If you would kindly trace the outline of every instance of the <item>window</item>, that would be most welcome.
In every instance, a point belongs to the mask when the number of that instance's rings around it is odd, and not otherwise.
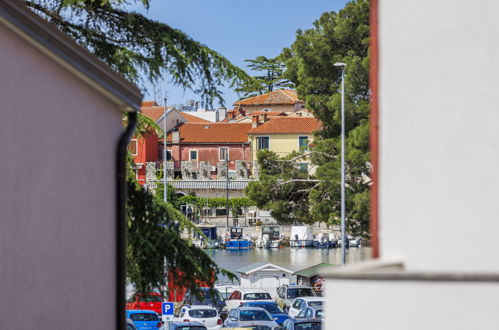
[[[301,136],[297,139],[299,139],[299,151],[307,151],[308,149],[308,136]]]
[[[269,149],[269,137],[267,136],[263,136],[261,137],[257,137],[257,148],[258,150]]]
[[[213,318],[217,316],[217,311],[214,309],[193,309],[188,312],[189,316],[195,318]]]
[[[133,156],[137,155],[138,153],[138,144],[137,139],[132,139],[129,144],[128,147],[129,150]]]
[[[164,150],[160,147],[158,150],[158,159],[162,161],[164,160],[163,153],[164,155]],[[172,155],[171,150],[167,150],[167,157],[166,155],[167,159],[165,160],[170,161],[172,159]]]
[[[157,314],[149,313],[132,313],[134,314],[130,314],[130,319],[132,319],[134,321],[157,321],[159,320]]]
[[[299,308],[301,304],[302,300],[298,299],[293,303],[292,307],[296,309],[300,309]]]
[[[197,161],[198,159],[198,151],[196,150],[190,150],[189,155],[191,161]]]
[[[222,147],[220,148],[219,149],[219,161],[228,160],[228,156],[229,150],[227,147]]]
[[[247,293],[249,294],[245,294],[243,300],[271,300],[271,296],[267,293]]]
[[[255,310],[241,310],[240,313],[240,320],[243,321],[272,321],[271,317],[270,316],[266,311],[254,309]]]

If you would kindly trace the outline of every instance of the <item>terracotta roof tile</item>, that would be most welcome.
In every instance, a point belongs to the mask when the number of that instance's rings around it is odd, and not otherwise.
[[[210,124],[202,123],[186,123],[180,126],[180,139],[181,143],[248,143],[248,137],[247,133],[251,129],[252,125],[251,123],[208,123]],[[169,133],[167,138],[170,143],[172,140],[171,133]]]
[[[236,106],[251,105],[255,106],[258,105],[292,105],[298,102],[302,102],[300,101],[297,96],[296,90],[279,90],[249,98],[241,100],[233,104]]]
[[[160,119],[164,112],[164,107],[160,106],[153,106],[151,107],[141,107],[141,113],[146,116],[154,120],[154,121],[158,121]],[[144,101],[143,105],[145,103]]]
[[[209,121],[202,118],[200,118],[196,116],[183,112],[181,112],[181,115],[188,121],[186,122],[193,123],[213,123]]]
[[[318,120],[314,118],[288,117],[275,117],[270,120],[266,122],[255,128],[252,128],[247,134],[288,134],[311,133],[322,128],[322,123]]]
[[[251,113],[247,115],[250,116],[257,116],[265,114],[267,114],[268,117],[275,117],[279,116],[286,117],[287,115],[284,111],[278,112],[280,111],[254,111]]]

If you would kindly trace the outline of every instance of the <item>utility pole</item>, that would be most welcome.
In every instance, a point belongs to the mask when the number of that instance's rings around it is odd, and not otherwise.
[[[167,97],[165,97],[164,100],[164,109],[163,120],[164,140],[164,153],[163,160],[164,174],[163,172],[164,178],[164,203],[168,202],[168,198],[167,195],[168,191],[167,178],[167,130],[167,107],[166,105],[167,101]]]
[[[341,83],[341,233],[342,243],[341,247],[342,257],[342,265],[346,265],[346,241],[347,239],[345,231],[346,230],[345,215],[345,115],[344,90],[345,70],[346,64],[344,63],[338,62],[333,65],[342,68]]]

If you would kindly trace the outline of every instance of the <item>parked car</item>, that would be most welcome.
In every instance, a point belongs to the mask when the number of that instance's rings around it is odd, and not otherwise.
[[[161,294],[156,292],[152,292],[147,294],[139,294],[135,293],[129,298],[126,304],[126,310],[150,310],[155,312],[161,315],[162,313],[162,305],[163,299]]]
[[[183,306],[188,305],[211,305],[216,308],[223,321],[226,318],[228,309],[226,304],[222,296],[219,291],[215,289],[211,289],[207,287],[201,287],[203,288],[198,288],[201,292],[201,298],[188,291],[184,296],[182,304]]]
[[[234,290],[238,289],[238,286],[233,284],[218,284],[220,285],[215,285],[215,289],[217,289],[225,300],[226,299],[231,295]]]
[[[322,321],[318,319],[292,319],[290,318],[285,321],[281,329],[286,330],[321,330],[322,328]]]
[[[277,303],[273,302],[261,301],[255,301],[253,302],[246,302],[240,307],[257,307],[264,308],[278,324],[278,325],[282,325],[285,320],[289,318],[289,316],[279,307]]]
[[[126,318],[132,321],[137,330],[148,330],[159,329],[162,327],[162,323],[158,316],[156,312],[149,310],[126,310]]]
[[[323,317],[323,309],[319,307],[315,308],[316,307],[307,307],[303,309],[299,312],[299,314],[294,318],[298,319],[302,319],[304,318],[311,319],[322,319]]]
[[[174,322],[196,322],[202,324],[209,330],[218,330],[222,328],[223,322],[219,316],[218,312],[214,306],[208,305],[186,305],[181,308],[178,313],[174,318]]]
[[[307,307],[322,307],[323,304],[325,300],[323,297],[299,297],[301,298],[296,298],[292,303],[290,307],[288,312],[289,316],[293,318],[297,316],[301,310]]]
[[[231,309],[227,318],[224,323],[224,327],[233,328],[251,328],[261,330],[273,330],[279,328],[278,324],[274,321],[269,313],[265,309],[257,307],[239,307],[237,308]]]
[[[230,296],[227,301],[227,308],[229,309],[236,308],[242,305],[243,303],[251,301],[266,301],[271,302],[273,301],[269,293],[262,289],[239,289],[234,291]]]
[[[281,285],[277,290],[277,296],[276,301],[279,305],[284,311],[288,311],[294,299],[300,297],[315,297],[316,295],[314,291],[310,286],[298,285]]]
[[[167,328],[165,329],[170,330],[207,330],[207,328],[203,325],[197,322],[169,322]]]

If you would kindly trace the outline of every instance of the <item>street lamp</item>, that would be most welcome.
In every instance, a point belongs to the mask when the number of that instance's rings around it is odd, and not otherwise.
[[[345,119],[344,88],[345,70],[346,64],[341,62],[334,63],[334,67],[341,67],[342,71],[341,96],[341,231],[342,243],[341,247],[342,259],[342,265],[346,265],[346,244],[345,221]]]

